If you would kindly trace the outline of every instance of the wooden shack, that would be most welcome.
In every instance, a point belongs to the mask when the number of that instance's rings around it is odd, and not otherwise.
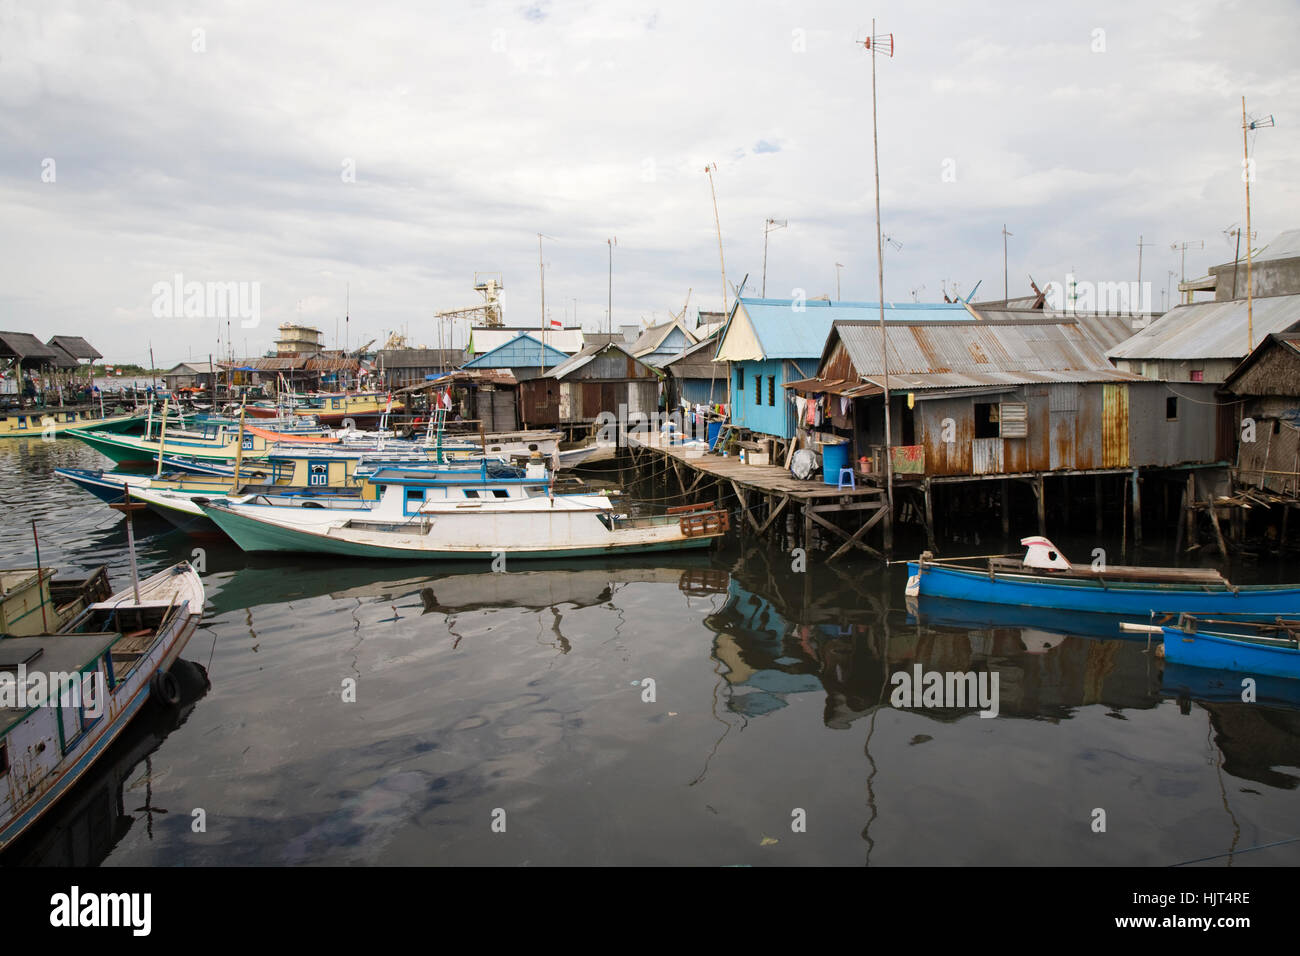
[[[576,354],[538,377],[520,384],[520,415],[526,427],[547,426],[573,426],[594,423],[606,412],[625,422],[633,415],[655,413],[659,407],[659,384],[661,373],[650,365],[639,360],[621,345],[610,342],[585,347]]]

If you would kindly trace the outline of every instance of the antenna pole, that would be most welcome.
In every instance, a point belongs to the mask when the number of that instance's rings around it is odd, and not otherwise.
[[[892,458],[890,445],[892,434],[891,428],[889,366],[886,325],[884,314],[883,273],[883,242],[881,229],[876,79],[876,55],[875,22],[873,17],[871,39],[869,43],[872,62],[872,96],[873,152],[875,187],[875,202],[877,234],[879,312],[882,339],[883,386],[885,430],[884,443],[886,471],[887,511],[886,537],[893,539],[891,531],[894,509]]]
[[[723,314],[726,315],[728,308],[728,298],[722,240],[720,226],[713,175],[716,170],[716,162],[705,166],[705,171],[709,178],[715,216],[715,223],[717,230],[719,249],[720,265],[723,293]]]
[[[1004,300],[1009,301],[1008,264],[1008,248],[1007,239],[1014,234],[1008,233],[1005,222],[1002,229],[1004,240]]]
[[[1141,282],[1142,270],[1142,255],[1144,245],[1154,245],[1143,243],[1143,235],[1140,235],[1138,244],[1139,252],[1138,275],[1138,288],[1137,293],[1139,310],[1141,306],[1142,296],[1142,286]],[[1132,309],[1129,310],[1132,314]]]
[[[1245,95],[1242,99],[1243,133],[1243,177],[1245,181],[1246,205],[1247,270],[1248,337],[1248,353],[1253,350],[1253,305],[1251,220],[1250,197],[1250,175],[1248,149],[1248,136],[1249,124],[1247,120]]]

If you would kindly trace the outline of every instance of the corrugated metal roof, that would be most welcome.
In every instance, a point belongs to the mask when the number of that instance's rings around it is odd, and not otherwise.
[[[662,369],[681,379],[691,378],[704,379],[719,377],[725,380],[728,374],[725,363],[712,361],[714,342],[706,340],[691,347],[662,365]]]
[[[1282,232],[1256,253],[1252,257],[1255,262],[1300,257],[1300,228]]]
[[[577,353],[584,345],[582,329],[567,328],[557,330],[549,329],[544,332],[541,328],[529,327],[515,327],[513,328],[472,328],[470,338],[476,355],[482,355],[515,339],[521,334],[527,334],[540,340],[544,338],[546,346],[556,348],[568,355]]]
[[[1002,322],[976,321],[964,322],[890,323],[888,329],[890,388],[953,388],[1022,383],[1117,381],[1140,381],[1140,376],[1116,370],[1077,322],[1044,320],[1038,323],[1011,320]],[[833,328],[858,377],[883,385],[882,336],[878,322],[838,323]]]
[[[571,357],[548,342],[545,346],[530,333],[518,333],[516,336],[487,352],[478,355],[464,363],[464,367],[470,369],[509,368],[545,368],[555,366],[568,360]]]
[[[404,349],[383,349],[377,353],[385,369],[416,368],[438,368],[442,367],[453,368],[460,366],[464,360],[464,351],[459,349],[424,349],[406,348]]]
[[[639,364],[652,369],[653,367],[633,356],[629,349],[622,346],[617,343],[608,343],[603,345],[593,345],[587,346],[573,356],[569,357],[566,361],[547,371],[543,377],[559,379],[583,367],[599,355],[610,350],[617,350]]]
[[[1109,351],[1109,358],[1131,360],[1243,359],[1248,351],[1247,302],[1243,299],[1176,306],[1148,327]],[[1270,333],[1286,331],[1300,322],[1300,294],[1257,298],[1253,300],[1253,337],[1256,344]]]
[[[756,335],[765,359],[819,358],[833,323],[841,321],[861,321],[879,317],[879,303],[811,300],[799,303],[804,311],[795,311],[796,299],[741,298],[739,302]],[[884,304],[886,322],[923,320],[936,321],[969,321],[973,316],[963,303],[888,303]]]

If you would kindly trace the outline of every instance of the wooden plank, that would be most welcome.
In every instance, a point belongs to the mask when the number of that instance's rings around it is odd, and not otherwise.
[[[783,495],[779,503],[775,508],[771,509],[766,519],[758,530],[759,535],[764,534],[790,502],[791,498],[787,495]]]
[[[886,511],[882,508],[866,522],[842,545],[827,560],[828,564],[833,561],[851,548],[856,546],[866,551],[876,558],[883,558],[882,554],[861,540],[872,527],[884,518]]]

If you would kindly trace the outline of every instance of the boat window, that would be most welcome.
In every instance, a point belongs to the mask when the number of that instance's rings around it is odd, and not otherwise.
[[[479,498],[479,493],[477,490],[467,489],[463,492],[467,498]]]
[[[26,416],[19,416],[17,419],[17,427],[21,429],[26,429],[27,427]]]
[[[528,451],[538,451],[538,445],[536,444],[528,444]]]
[[[507,498],[508,494],[506,490],[502,489],[492,489],[492,495],[496,498],[500,499]]]
[[[425,494],[424,489],[418,489],[408,488],[406,491],[406,501],[409,503],[419,503],[424,501]]]
[[[1166,419],[1169,421],[1175,421],[1178,417],[1178,408],[1177,404],[1178,400],[1176,396],[1170,396],[1166,398]]]

